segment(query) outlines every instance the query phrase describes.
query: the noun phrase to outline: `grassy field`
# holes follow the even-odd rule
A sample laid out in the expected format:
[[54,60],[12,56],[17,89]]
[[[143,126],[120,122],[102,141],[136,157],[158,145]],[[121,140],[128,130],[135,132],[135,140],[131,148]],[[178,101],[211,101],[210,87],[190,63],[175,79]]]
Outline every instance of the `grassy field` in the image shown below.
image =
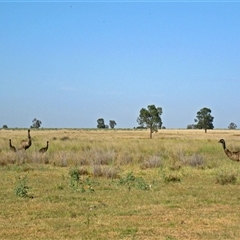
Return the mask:
[[[32,146],[26,151],[11,152],[7,141],[12,138],[12,144],[17,147],[23,139],[27,139],[27,130],[10,130],[0,130],[0,239],[142,239],[162,239],[166,240],[185,239],[240,239],[240,230],[239,226],[240,216],[240,163],[229,160],[217,140],[224,138],[229,149],[234,150],[240,150],[240,131],[234,130],[209,130],[206,135],[203,130],[161,130],[150,139],[148,130],[83,130],[79,129],[31,130]],[[49,150],[44,154],[39,154],[38,150],[46,145],[49,140]]]

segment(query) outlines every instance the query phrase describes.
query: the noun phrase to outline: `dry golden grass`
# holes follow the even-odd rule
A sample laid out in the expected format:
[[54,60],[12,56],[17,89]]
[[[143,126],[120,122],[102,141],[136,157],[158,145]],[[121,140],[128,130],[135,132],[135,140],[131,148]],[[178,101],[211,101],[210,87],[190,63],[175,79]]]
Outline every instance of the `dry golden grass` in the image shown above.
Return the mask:
[[[0,130],[0,209],[0,239],[151,239],[197,239],[240,239],[239,218],[239,190],[240,184],[239,180],[240,166],[238,162],[233,162],[226,157],[218,140],[224,138],[229,149],[236,149],[240,146],[239,131],[221,130],[212,130],[205,134],[203,130],[161,130],[150,139],[148,130],[88,130],[68,129],[58,130],[31,130],[32,146],[25,152],[12,153],[9,149],[8,139],[12,138],[12,144],[17,145],[23,139],[27,139],[27,130]],[[18,197],[15,193],[16,187],[25,177],[29,188],[26,197]],[[236,182],[227,184],[217,184],[217,177],[224,176],[236,175]],[[80,174],[80,180],[74,185],[70,172],[76,168]],[[48,152],[42,155],[37,152],[41,147],[45,146],[47,139],[50,143]],[[114,177],[108,176],[110,170]],[[99,175],[94,175],[94,171],[98,171]],[[155,162],[159,163],[154,167]]]

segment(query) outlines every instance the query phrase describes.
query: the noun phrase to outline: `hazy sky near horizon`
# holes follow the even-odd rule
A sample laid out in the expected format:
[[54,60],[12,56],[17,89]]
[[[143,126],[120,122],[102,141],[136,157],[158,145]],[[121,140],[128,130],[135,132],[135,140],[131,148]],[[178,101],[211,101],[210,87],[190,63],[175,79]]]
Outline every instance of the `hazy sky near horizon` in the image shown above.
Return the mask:
[[211,108],[214,119],[213,124],[215,128],[227,128],[231,121],[240,126],[240,2],[174,1],[154,1],[150,2],[126,1],[95,1],[49,2],[19,1],[0,2],[0,128],[5,124],[9,127],[29,127],[35,117],[42,121],[42,127],[71,128],[96,128],[98,118],[103,118],[106,124],[115,119],[118,128],[131,128],[137,125],[137,119],[140,109],[152,104],[163,109],[162,120],[165,128],[183,128],[193,123],[197,112],[204,107]]

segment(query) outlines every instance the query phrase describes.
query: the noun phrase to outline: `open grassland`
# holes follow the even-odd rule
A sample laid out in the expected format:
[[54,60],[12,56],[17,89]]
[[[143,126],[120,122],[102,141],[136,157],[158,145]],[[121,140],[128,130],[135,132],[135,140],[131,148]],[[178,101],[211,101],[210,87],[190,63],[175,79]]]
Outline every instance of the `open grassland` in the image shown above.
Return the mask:
[[[218,140],[224,137],[228,148],[235,151],[240,150],[240,131],[234,130],[209,130],[206,135],[203,130],[161,130],[153,135],[153,139],[149,139],[149,130],[82,130],[78,129],[46,130],[31,130],[32,145],[28,150],[15,153],[9,150],[8,140],[12,138],[12,144],[17,147],[23,139],[27,139],[27,130],[0,130],[0,239],[124,239],[192,239],[240,239],[240,167],[239,162],[233,162],[226,157]],[[49,140],[49,150],[44,154],[39,154],[38,150],[46,145]]]

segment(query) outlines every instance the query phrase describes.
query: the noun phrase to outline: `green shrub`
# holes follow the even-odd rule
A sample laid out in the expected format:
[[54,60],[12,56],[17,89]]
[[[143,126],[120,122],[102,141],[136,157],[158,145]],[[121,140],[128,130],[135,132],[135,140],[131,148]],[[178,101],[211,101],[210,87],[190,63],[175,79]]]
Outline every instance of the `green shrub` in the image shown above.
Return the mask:
[[76,168],[72,168],[72,170],[71,168],[69,172],[70,178],[70,186],[73,188],[77,188],[79,184],[80,177],[80,173],[78,169]]
[[148,190],[150,189],[150,185],[141,177],[135,177],[131,171],[130,174],[129,172],[125,178],[120,178],[119,183],[121,185],[126,185],[128,187],[129,191],[130,191],[132,187],[135,187],[142,190]]
[[28,197],[28,193],[29,187],[27,185],[27,176],[23,177],[25,178],[20,179],[16,187],[15,188],[15,195],[19,196],[20,197]]

